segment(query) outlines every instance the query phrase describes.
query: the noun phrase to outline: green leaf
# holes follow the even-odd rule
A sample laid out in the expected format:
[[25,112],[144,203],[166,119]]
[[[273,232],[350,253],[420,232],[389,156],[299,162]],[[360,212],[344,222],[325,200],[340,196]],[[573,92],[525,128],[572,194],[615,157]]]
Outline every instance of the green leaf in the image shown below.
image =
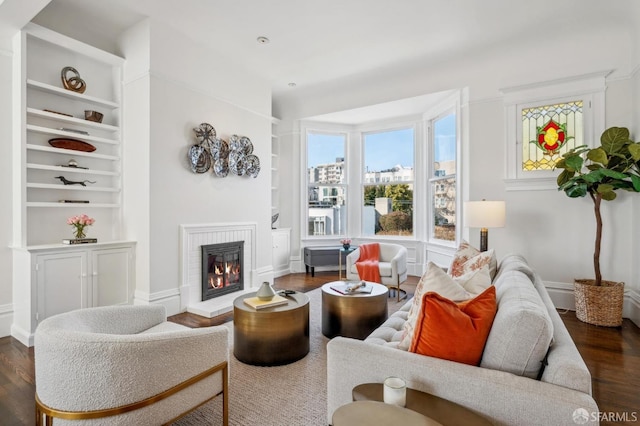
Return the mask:
[[609,154],[615,153],[621,150],[624,145],[630,141],[629,136],[629,129],[622,127],[612,127],[605,130],[601,137],[601,144],[603,149]]
[[565,169],[566,167],[565,163],[565,159],[564,158],[560,158],[555,164],[554,168],[560,168]]
[[602,164],[602,165],[606,166],[608,162],[607,154],[604,149],[600,148],[596,148],[589,151],[587,155],[587,158],[593,162]]
[[604,175],[611,178],[616,179],[624,180],[629,178],[629,174],[602,168],[604,169],[599,169],[598,173],[599,172]]
[[582,167],[584,161],[582,157],[578,155],[571,155],[567,157],[565,157],[565,168],[569,170],[576,171],[580,171]]
[[598,193],[603,194],[607,192],[611,192],[614,190],[614,186],[610,184],[602,184],[598,186],[597,191]]
[[616,194],[614,191],[609,191],[601,193],[602,197],[602,199],[607,201],[611,201],[615,199],[617,195]]
[[632,156],[635,162],[636,161],[640,160],[640,143],[629,144],[628,149],[629,151]]
[[631,175],[631,181],[633,186],[633,190],[636,192],[640,192],[640,177],[636,175]]
[[557,185],[560,187],[569,181],[569,180],[575,173],[569,171],[565,169],[558,175],[557,180]]
[[583,197],[587,194],[587,185],[583,183],[579,184],[577,184],[566,189],[565,188],[565,193],[570,197],[572,198]]

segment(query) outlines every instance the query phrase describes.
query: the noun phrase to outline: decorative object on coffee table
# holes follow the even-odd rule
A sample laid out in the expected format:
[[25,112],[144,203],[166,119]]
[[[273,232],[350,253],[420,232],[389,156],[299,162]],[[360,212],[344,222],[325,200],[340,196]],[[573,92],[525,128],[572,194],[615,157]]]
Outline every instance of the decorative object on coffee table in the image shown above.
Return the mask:
[[[61,71],[61,78],[64,88],[68,90],[80,93],[84,93],[87,86],[84,80],[80,76],[79,72],[74,68],[70,66],[66,66]],[[70,73],[74,75],[71,77],[67,76]]]
[[640,143],[631,140],[629,130],[622,127],[610,127],[602,133],[600,146],[591,149],[585,145],[576,147],[566,152],[556,164],[557,168],[563,169],[557,179],[558,189],[564,191],[566,195],[572,198],[586,197],[587,193],[593,202],[596,225],[595,249],[593,257],[595,280],[587,279],[575,279],[574,284],[574,293],[576,300],[576,315],[579,320],[591,324],[605,326],[620,326],[622,322],[624,283],[603,280],[600,268],[600,255],[603,223],[600,208],[602,200],[609,201],[616,199],[616,190],[620,189],[631,192],[640,192]]
[[102,123],[103,118],[103,114],[97,111],[89,110],[85,110],[84,112],[85,116],[85,120],[91,121],[93,122]]
[[390,404],[396,405],[401,407],[405,407],[406,403],[406,389],[407,391],[406,383],[404,380],[398,377],[388,377],[383,384],[383,402]]
[[71,225],[74,229],[75,238],[81,239],[86,237],[85,228],[94,224],[96,219],[91,218],[85,214],[80,215],[74,216],[67,218],[67,224]]
[[257,298],[263,301],[268,301],[272,299],[275,295],[276,294],[269,282],[263,282],[261,286],[258,290],[256,294]]

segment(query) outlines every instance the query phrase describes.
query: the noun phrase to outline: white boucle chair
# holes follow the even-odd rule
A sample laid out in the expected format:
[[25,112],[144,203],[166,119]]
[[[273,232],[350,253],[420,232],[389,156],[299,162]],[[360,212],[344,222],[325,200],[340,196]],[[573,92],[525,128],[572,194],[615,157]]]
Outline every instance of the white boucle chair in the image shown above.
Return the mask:
[[56,418],[55,425],[153,425],[168,424],[216,397],[221,395],[223,407],[223,424],[228,426],[228,376],[229,344],[228,329],[223,326],[192,329],[166,320],[165,307],[158,305],[146,306],[114,306],[82,309],[53,316],[42,321],[35,332],[36,424],[41,426],[43,417],[47,426]]
[[[408,275],[407,268],[407,249],[402,245],[390,243],[379,243],[380,248],[379,263],[379,268],[381,283],[391,289],[397,290],[397,300],[399,303],[401,291],[406,298],[406,292],[399,287],[406,280]],[[350,253],[346,258],[346,274],[347,280],[360,280],[356,264],[360,256],[359,248]]]

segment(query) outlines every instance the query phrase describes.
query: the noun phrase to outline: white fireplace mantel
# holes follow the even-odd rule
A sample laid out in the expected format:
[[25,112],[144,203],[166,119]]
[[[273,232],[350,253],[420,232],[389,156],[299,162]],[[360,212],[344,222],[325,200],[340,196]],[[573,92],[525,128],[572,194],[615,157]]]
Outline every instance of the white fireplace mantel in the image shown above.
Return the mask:
[[[210,318],[231,311],[233,307],[233,300],[242,294],[255,291],[254,277],[256,273],[256,235],[257,223],[248,222],[228,223],[194,224],[180,225],[180,262],[181,288],[180,293],[182,309],[195,314]],[[202,302],[201,276],[202,272],[201,245],[224,243],[244,240],[243,266],[244,290],[207,300]]]

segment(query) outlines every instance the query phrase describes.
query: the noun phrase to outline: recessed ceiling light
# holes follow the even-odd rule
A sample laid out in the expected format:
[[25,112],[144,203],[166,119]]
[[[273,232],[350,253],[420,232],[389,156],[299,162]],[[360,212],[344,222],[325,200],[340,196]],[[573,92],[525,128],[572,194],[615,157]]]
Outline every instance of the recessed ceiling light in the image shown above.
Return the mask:
[[289,85],[287,86],[292,87],[296,87],[297,84],[295,82],[291,82],[287,84]]
[[270,41],[267,37],[261,36],[257,38],[257,42],[261,44],[268,44]]

